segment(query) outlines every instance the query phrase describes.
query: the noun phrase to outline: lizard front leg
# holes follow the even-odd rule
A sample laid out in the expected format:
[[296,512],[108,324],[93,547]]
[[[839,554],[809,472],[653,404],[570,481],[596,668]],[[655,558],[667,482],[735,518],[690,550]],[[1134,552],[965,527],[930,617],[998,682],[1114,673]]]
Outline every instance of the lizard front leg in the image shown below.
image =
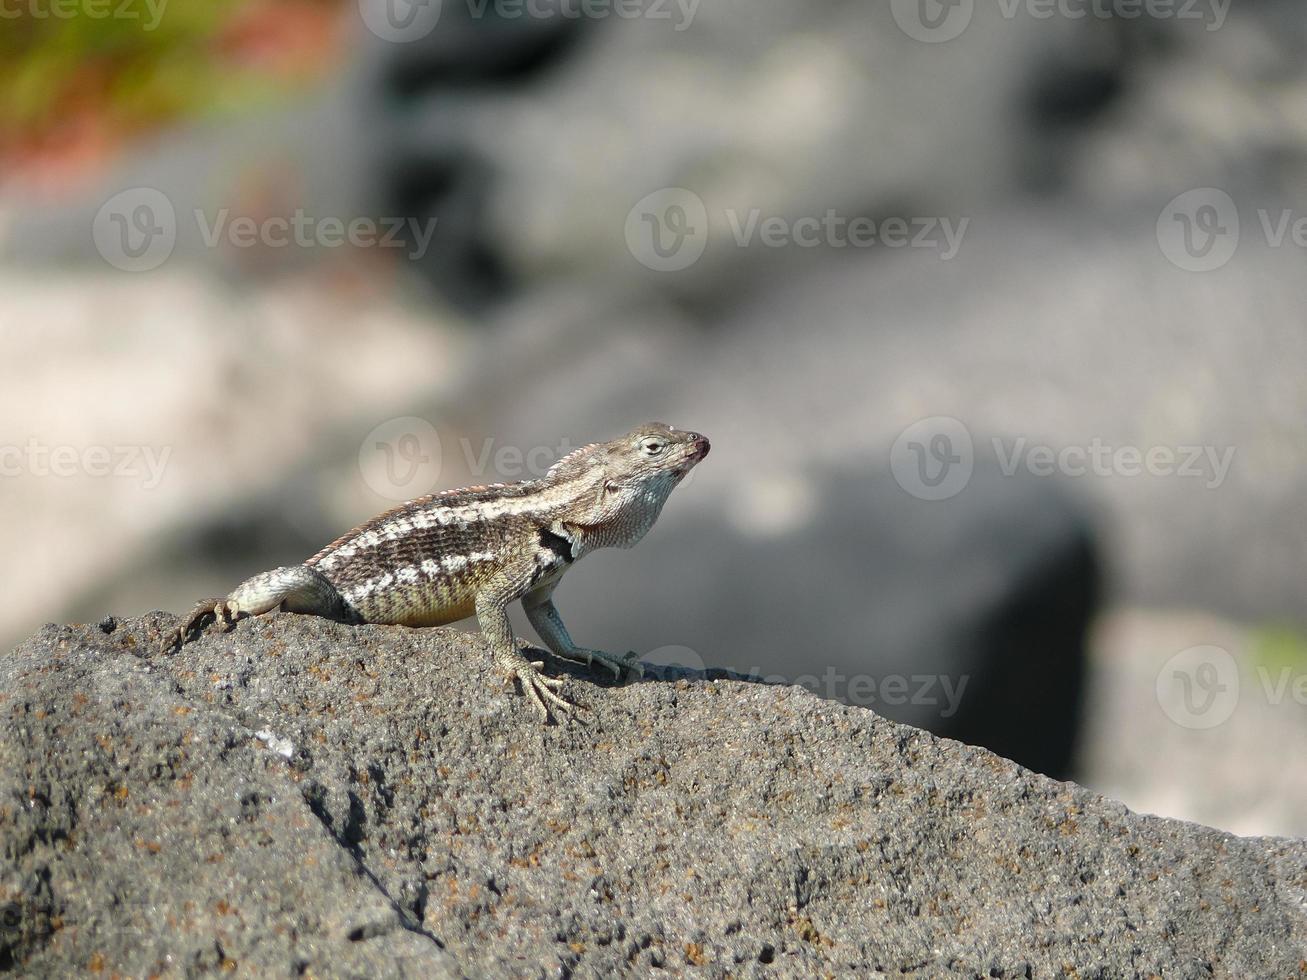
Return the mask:
[[591,666],[597,663],[611,669],[619,680],[627,671],[637,677],[642,676],[637,654],[632,652],[622,658],[602,651],[576,646],[571,637],[552,598],[555,582],[525,594],[522,600],[523,607],[530,623],[550,650],[559,657]]
[[244,582],[226,597],[201,600],[183,619],[179,629],[166,635],[163,644],[163,650],[184,644],[190,633],[211,616],[226,627],[242,616],[259,615],[279,608],[287,611],[317,615],[336,620],[349,619],[346,605],[336,588],[317,570],[304,565],[277,568],[254,576]]
[[526,562],[516,563],[497,573],[478,592],[475,605],[478,622],[482,633],[491,649],[496,665],[510,676],[516,678],[544,721],[549,721],[549,705],[569,715],[580,709],[554,692],[564,684],[561,679],[545,677],[541,672],[544,662],[527,660],[518,647],[512,632],[507,606],[521,596],[525,583],[529,582],[533,564]]

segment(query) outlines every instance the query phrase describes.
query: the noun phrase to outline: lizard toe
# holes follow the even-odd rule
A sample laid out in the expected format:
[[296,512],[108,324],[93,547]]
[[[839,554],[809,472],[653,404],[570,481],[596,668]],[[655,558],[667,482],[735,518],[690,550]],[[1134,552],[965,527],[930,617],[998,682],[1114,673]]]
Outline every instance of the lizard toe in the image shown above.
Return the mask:
[[184,629],[179,627],[165,632],[160,643],[159,652],[165,654],[179,647],[184,643],[185,633]]
[[563,685],[562,679],[548,678],[539,672],[540,663],[534,661],[513,671],[524,691],[531,700],[542,722],[547,723],[551,716],[551,708],[564,716],[573,717],[581,708],[554,692]]
[[207,617],[222,618],[221,609],[225,600],[215,598],[202,600],[196,604],[188,614],[184,616],[179,626],[166,634],[161,648],[163,652],[183,646],[194,632],[202,628]]
[[638,655],[633,652],[621,657],[595,650],[585,650],[585,663],[592,668],[597,663],[612,671],[616,680],[621,680],[632,668],[633,659],[638,660]]
[[[562,687],[564,682],[561,678],[550,678],[541,673],[544,666],[544,661],[532,661],[528,663],[532,671],[533,683],[541,684],[551,688],[557,689]],[[523,674],[518,672],[519,680]]]
[[630,651],[623,659],[623,667],[628,676],[636,680],[642,679],[644,675],[644,670],[638,653],[634,651]]
[[548,710],[535,687],[528,679],[524,678],[519,675],[523,690],[526,695],[531,702],[536,713],[542,724],[547,724],[549,719],[549,714]]

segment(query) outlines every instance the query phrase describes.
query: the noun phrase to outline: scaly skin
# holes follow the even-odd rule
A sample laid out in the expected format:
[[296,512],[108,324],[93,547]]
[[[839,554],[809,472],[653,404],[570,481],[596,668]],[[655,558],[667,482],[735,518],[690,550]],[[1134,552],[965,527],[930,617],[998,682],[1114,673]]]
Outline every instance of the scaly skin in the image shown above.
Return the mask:
[[509,604],[520,599],[530,622],[552,652],[563,659],[602,665],[618,675],[638,669],[634,653],[623,657],[575,646],[551,598],[558,581],[580,558],[600,547],[633,547],[653,525],[670,493],[710,449],[705,436],[650,422],[611,442],[585,446],[560,460],[539,480],[445,491],[407,502],[351,530],[300,565],[282,567],[251,577],[226,597],[200,601],[165,642],[165,649],[182,644],[211,617],[226,625],[238,619],[277,610],[317,615],[343,622],[429,626],[446,624],[475,614],[497,665],[509,676],[516,678],[544,721],[552,707],[569,716],[578,708],[556,693],[563,681],[542,675],[542,662],[526,660],[514,639],[507,613]]

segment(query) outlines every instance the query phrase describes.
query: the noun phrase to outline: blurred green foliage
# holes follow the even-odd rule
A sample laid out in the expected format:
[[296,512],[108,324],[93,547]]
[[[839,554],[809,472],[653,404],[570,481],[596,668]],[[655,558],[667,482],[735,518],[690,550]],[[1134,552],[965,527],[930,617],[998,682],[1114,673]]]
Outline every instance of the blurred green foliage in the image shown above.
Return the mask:
[[58,140],[70,130],[91,127],[111,138],[127,136],[177,117],[242,106],[274,94],[286,85],[284,76],[268,69],[268,57],[247,57],[250,49],[264,56],[306,23],[305,11],[329,12],[341,6],[334,0],[293,0],[283,3],[263,0],[0,0],[0,148],[19,150]]
[[1285,668],[1301,670],[1307,667],[1307,635],[1292,627],[1286,626],[1275,626],[1258,630],[1254,635],[1254,654],[1257,664],[1274,672]]

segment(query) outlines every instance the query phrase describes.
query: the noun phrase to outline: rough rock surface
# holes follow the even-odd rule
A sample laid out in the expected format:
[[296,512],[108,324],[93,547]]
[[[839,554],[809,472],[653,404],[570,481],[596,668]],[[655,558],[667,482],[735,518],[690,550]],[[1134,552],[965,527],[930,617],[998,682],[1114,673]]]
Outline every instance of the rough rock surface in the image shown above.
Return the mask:
[[478,639],[454,631],[345,626],[289,615],[241,622],[228,636],[210,635],[169,657],[154,651],[173,617],[157,613],[129,622],[46,628],[0,661],[0,964],[44,976],[76,971],[400,976],[646,974],[653,966],[700,976],[943,975],[998,977],[1299,976],[1307,943],[1307,841],[1238,838],[1192,824],[1141,816],[1072,784],[1052,782],[993,755],[789,688],[725,678],[657,678],[616,689],[577,675],[568,691],[594,711],[589,724],[540,727],[521,699],[500,689]]

